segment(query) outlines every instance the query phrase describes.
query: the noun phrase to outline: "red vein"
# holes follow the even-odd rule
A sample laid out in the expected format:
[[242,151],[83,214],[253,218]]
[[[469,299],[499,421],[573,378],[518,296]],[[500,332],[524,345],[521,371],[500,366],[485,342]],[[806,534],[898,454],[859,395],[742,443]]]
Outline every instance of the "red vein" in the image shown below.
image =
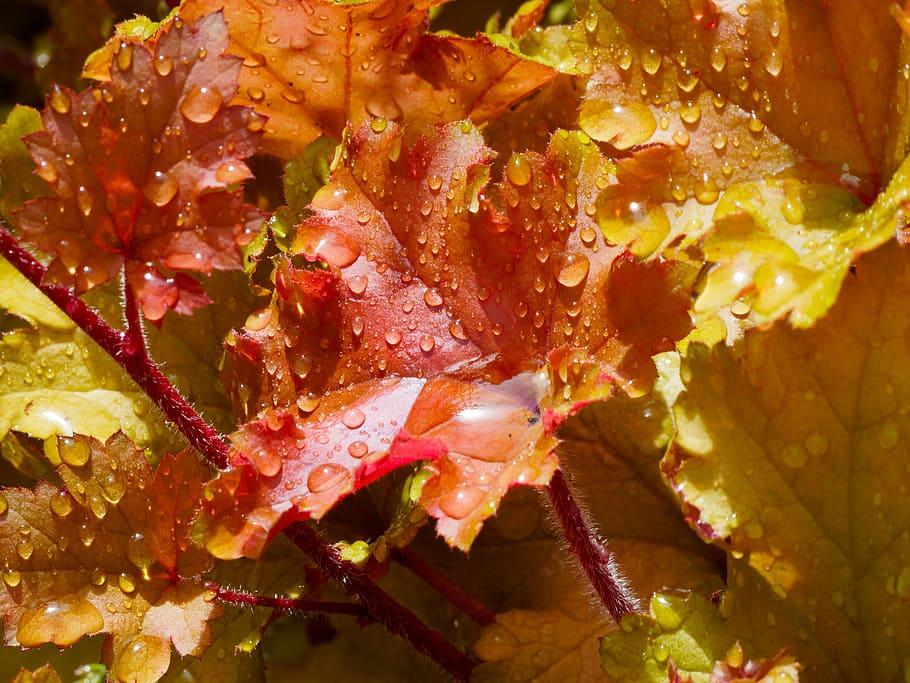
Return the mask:
[[280,613],[289,614],[301,612],[309,612],[326,614],[349,615],[372,621],[369,615],[361,604],[315,600],[306,598],[272,597],[260,595],[245,591],[229,589],[212,582],[205,582],[205,587],[214,593],[214,599],[224,604],[239,607],[258,607],[271,609]]

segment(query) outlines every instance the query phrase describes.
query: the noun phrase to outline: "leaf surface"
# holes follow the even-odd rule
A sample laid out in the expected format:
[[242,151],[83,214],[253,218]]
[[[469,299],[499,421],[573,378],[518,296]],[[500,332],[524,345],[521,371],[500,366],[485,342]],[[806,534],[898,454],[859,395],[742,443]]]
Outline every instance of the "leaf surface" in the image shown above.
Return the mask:
[[764,657],[787,645],[805,666],[807,679],[866,680],[869,676],[886,680],[901,675],[905,664],[895,653],[905,651],[910,583],[907,542],[908,517],[902,502],[907,460],[904,431],[907,312],[905,292],[910,285],[906,255],[894,244],[864,256],[831,312],[811,330],[794,331],[780,326],[767,332],[749,332],[738,351],[691,346],[681,368],[685,389],[674,403],[678,434],[663,466],[683,504],[687,516],[703,536],[743,559],[731,571],[733,618],[747,624],[755,609],[764,609],[777,627],[762,632]]
[[428,10],[441,3],[437,0],[402,3],[397,0],[375,0],[339,3],[326,0],[303,3],[287,0],[265,5],[249,0],[192,0],[181,5],[180,15],[191,20],[214,10],[222,10],[231,30],[232,49],[244,58],[238,101],[253,107],[270,120],[266,126],[266,150],[283,157],[299,156],[308,144],[323,134],[339,139],[346,125],[357,127],[374,117],[411,123],[444,123],[468,117],[479,123],[495,118],[513,104],[551,79],[553,71],[481,36],[473,39],[427,33]]
[[180,579],[207,571],[212,559],[189,545],[189,527],[208,471],[191,452],[165,456],[154,472],[142,452],[119,432],[105,443],[83,437],[63,438],[60,443],[61,466],[56,471],[65,485],[61,490],[43,481],[33,490],[9,488],[2,491],[4,511],[0,524],[0,544],[4,565],[1,597],[4,643],[31,648],[48,642],[64,648],[88,634],[109,633],[103,652],[115,678],[142,681],[158,680],[169,667],[172,645],[181,654],[201,654],[210,640],[207,622],[220,614],[220,607],[204,600],[202,585]]
[[257,150],[260,124],[248,108],[226,104],[234,95],[241,60],[225,54],[228,33],[221,17],[215,14],[195,24],[168,25],[150,43],[124,39],[115,57],[110,81],[78,94],[61,87],[53,88],[42,116],[45,129],[26,139],[38,176],[52,186],[53,196],[29,200],[15,217],[26,240],[56,256],[49,266],[47,280],[74,286],[79,293],[115,277],[123,265],[143,311],[150,320],[160,320],[170,307],[186,314],[207,301],[201,286],[183,270],[207,273],[214,269],[237,269],[241,264],[238,245],[256,221],[256,214],[245,207],[236,185],[251,175],[243,160]]

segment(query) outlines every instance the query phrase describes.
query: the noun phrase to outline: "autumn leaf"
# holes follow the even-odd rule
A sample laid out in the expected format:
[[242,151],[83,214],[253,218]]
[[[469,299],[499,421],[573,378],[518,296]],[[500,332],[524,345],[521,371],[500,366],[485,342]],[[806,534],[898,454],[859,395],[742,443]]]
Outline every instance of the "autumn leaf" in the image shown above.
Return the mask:
[[23,669],[18,673],[12,681],[12,683],[62,683],[62,680],[57,672],[49,665],[47,664],[39,668],[31,671]]
[[864,256],[831,312],[812,329],[798,332],[783,327],[748,334],[739,349],[708,351],[697,344],[690,347],[681,367],[685,388],[673,405],[678,434],[663,466],[683,504],[686,515],[702,535],[741,559],[731,570],[731,620],[748,625],[757,608],[767,612],[767,621],[778,626],[764,632],[765,651],[787,647],[804,666],[807,680],[888,680],[899,676],[907,664],[896,653],[905,652],[910,584],[905,534],[909,521],[902,505],[906,457],[903,423],[907,277],[906,255],[893,244]]
[[40,115],[35,109],[18,105],[10,112],[5,122],[0,128],[0,214],[8,220],[13,210],[29,198],[47,193],[47,184],[34,174],[35,167],[22,138],[43,129]]
[[465,118],[481,123],[493,119],[553,77],[552,71],[481,35],[474,39],[427,33],[428,11],[442,0],[422,0],[406,3],[390,0],[339,3],[328,0],[304,3],[289,0],[263,5],[247,0],[189,0],[181,5],[180,16],[192,20],[216,10],[222,10],[230,28],[232,50],[244,58],[237,101],[253,107],[270,120],[266,125],[266,150],[284,158],[301,155],[308,144],[323,134],[339,139],[346,125],[357,127],[374,118],[417,123],[445,123]]
[[123,266],[145,316],[157,322],[170,307],[185,314],[209,301],[199,283],[184,271],[203,272],[241,267],[238,244],[255,226],[258,214],[245,207],[236,185],[251,175],[242,159],[256,151],[262,122],[247,108],[226,104],[234,96],[240,59],[223,54],[227,45],[226,26],[217,14],[194,24],[170,24],[150,43],[124,39],[115,57],[111,81],[77,94],[61,87],[53,88],[42,116],[45,130],[30,135],[26,141],[40,177],[53,188],[53,196],[29,200],[15,215],[22,234],[39,248],[54,254],[47,278],[85,291],[116,276]]
[[3,516],[0,520],[0,543],[3,559],[2,607],[4,644],[34,647],[48,642],[64,648],[89,633],[109,633],[104,650],[113,676],[120,680],[157,680],[169,667],[172,646],[182,655],[202,653],[209,641],[208,621],[220,614],[220,607],[205,600],[203,586],[183,579],[208,571],[212,558],[189,546],[189,526],[208,471],[191,452],[165,456],[154,472],[143,454],[123,434],[115,434],[106,444],[84,437],[63,437],[58,444],[63,464],[57,469],[64,489],[41,481],[34,490],[7,488],[2,493]]
[[[556,464],[542,412],[565,409],[588,397],[577,376],[608,378],[632,392],[647,384],[656,374],[649,357],[688,330],[684,280],[669,263],[636,264],[601,242],[586,209],[607,166],[589,140],[564,133],[556,136],[547,155],[513,156],[502,182],[486,188],[490,156],[472,126],[455,124],[428,132],[408,149],[391,123],[385,131],[364,128],[351,138],[347,162],[313,198],[313,216],[299,226],[293,250],[327,265],[300,267],[285,262],[276,269],[274,305],[256,314],[228,342],[231,365],[227,378],[242,409],[271,410],[234,435],[236,468],[212,483],[211,516],[217,520],[207,546],[222,558],[257,553],[270,534],[295,519],[322,515],[343,495],[414,459],[432,459],[436,475],[424,485],[422,502],[447,540],[465,549],[512,483],[546,484]],[[637,289],[639,300],[661,301],[646,319],[634,313],[634,304],[618,293]]]

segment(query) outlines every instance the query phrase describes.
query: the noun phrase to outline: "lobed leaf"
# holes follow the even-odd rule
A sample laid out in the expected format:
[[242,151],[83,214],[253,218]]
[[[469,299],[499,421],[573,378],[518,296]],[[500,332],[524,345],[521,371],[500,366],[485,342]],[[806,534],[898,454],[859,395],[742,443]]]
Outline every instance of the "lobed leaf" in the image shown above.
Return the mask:
[[209,641],[208,621],[220,614],[220,607],[205,600],[203,586],[183,579],[209,570],[212,559],[189,545],[189,527],[208,471],[191,452],[165,456],[154,472],[142,452],[119,432],[104,443],[84,437],[61,438],[59,445],[62,463],[57,470],[64,489],[41,481],[34,490],[10,488],[1,492],[0,545],[3,567],[0,599],[4,644],[31,648],[48,642],[65,648],[89,633],[107,633],[103,654],[117,680],[151,681],[160,678],[169,667],[172,645],[182,655],[202,653]]
[[53,88],[43,114],[44,129],[25,140],[41,177],[53,190],[52,196],[29,200],[15,216],[24,238],[55,256],[48,269],[47,280],[71,285],[80,293],[116,276],[122,267],[146,317],[157,322],[169,308],[185,314],[209,301],[200,285],[184,271],[209,273],[212,269],[238,269],[241,265],[238,243],[254,231],[258,215],[245,206],[236,185],[252,175],[242,160],[256,151],[262,122],[247,108],[227,104],[236,91],[240,59],[225,54],[228,32],[220,15],[212,15],[195,24],[173,23],[162,29],[150,43],[124,38],[114,59],[111,80],[78,94],[61,87]]
[[415,123],[444,123],[469,117],[479,123],[492,119],[554,77],[550,69],[527,59],[481,35],[474,39],[427,33],[428,11],[443,0],[426,0],[404,3],[393,0],[370,0],[351,2],[281,0],[264,6],[249,0],[189,0],[181,5],[180,16],[191,20],[217,10],[223,11],[231,32],[232,49],[244,59],[237,101],[252,107],[270,120],[265,126],[267,151],[283,158],[301,155],[309,143],[324,134],[339,140],[346,126],[358,127],[373,117]]

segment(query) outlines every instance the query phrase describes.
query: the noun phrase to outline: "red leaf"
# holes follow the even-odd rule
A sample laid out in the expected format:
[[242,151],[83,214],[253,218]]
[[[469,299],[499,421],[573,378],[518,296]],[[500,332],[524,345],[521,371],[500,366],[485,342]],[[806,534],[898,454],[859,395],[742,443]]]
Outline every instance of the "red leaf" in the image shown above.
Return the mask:
[[48,278],[83,291],[115,277],[124,263],[146,317],[158,321],[170,307],[186,314],[208,301],[199,285],[185,275],[173,276],[171,272],[240,268],[238,242],[259,220],[244,204],[236,185],[252,175],[242,160],[257,150],[262,122],[247,108],[225,104],[234,96],[241,59],[223,54],[227,46],[227,29],[220,15],[211,15],[192,25],[180,22],[166,25],[150,43],[123,41],[111,67],[111,80],[78,94],[56,86],[43,113],[45,129],[26,138],[39,175],[50,184],[54,195],[27,202],[16,214],[23,235],[40,248],[56,255],[48,270]]

